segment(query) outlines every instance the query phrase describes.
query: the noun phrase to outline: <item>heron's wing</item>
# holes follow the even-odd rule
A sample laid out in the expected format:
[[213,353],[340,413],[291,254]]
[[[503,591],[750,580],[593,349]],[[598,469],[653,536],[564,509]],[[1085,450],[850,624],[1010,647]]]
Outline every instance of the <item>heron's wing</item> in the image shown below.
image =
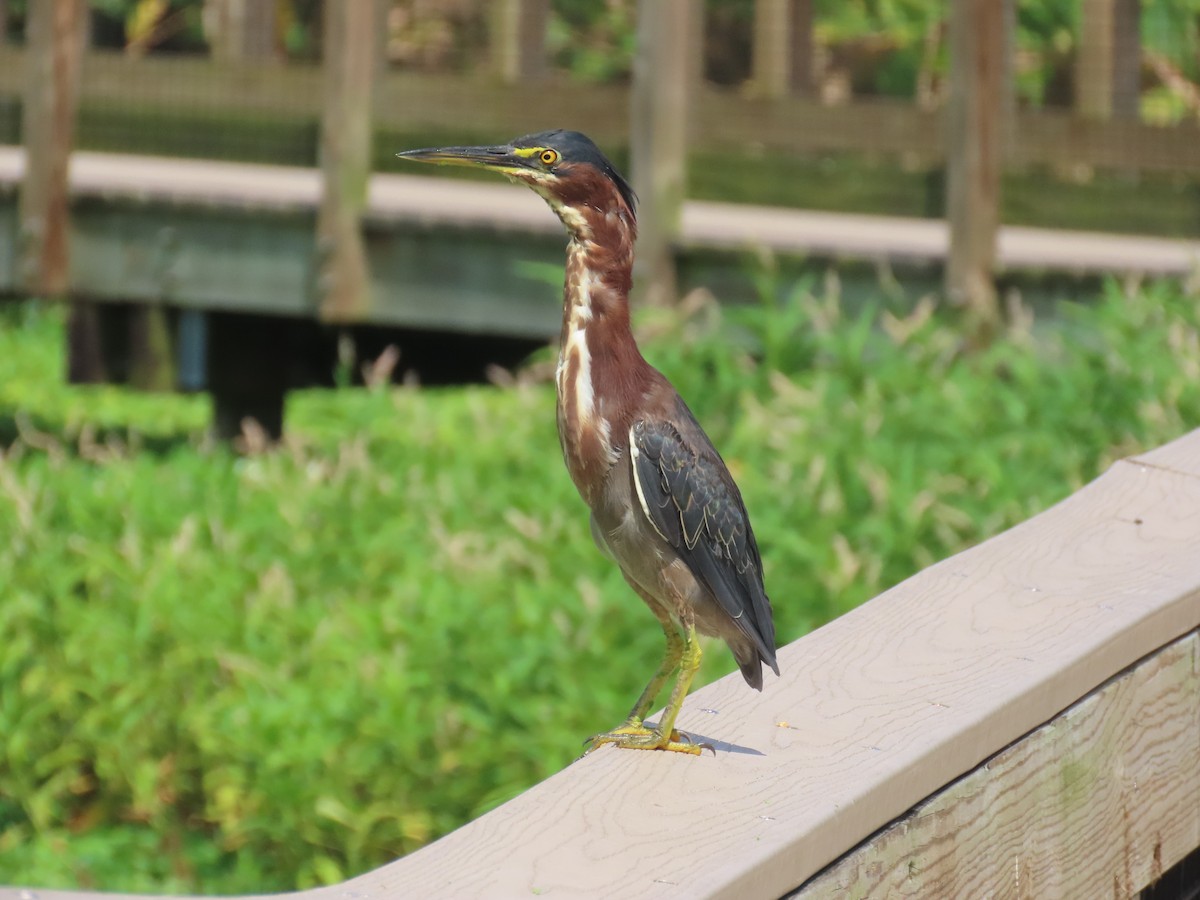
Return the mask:
[[635,421],[629,432],[635,487],[641,508],[660,536],[673,548],[700,583],[708,589],[728,616],[757,645],[761,658],[778,674],[774,650],[774,628],[770,605],[762,581],[761,560],[741,495],[719,454],[681,400],[674,421],[649,417]]

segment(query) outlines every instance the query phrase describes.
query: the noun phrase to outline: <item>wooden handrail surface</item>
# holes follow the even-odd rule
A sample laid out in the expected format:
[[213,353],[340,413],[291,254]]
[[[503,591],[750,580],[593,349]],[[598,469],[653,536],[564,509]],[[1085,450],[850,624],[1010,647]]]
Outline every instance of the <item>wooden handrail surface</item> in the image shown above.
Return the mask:
[[[1200,626],[1200,434],[1199,429],[1163,447],[1119,462],[1097,480],[1031,520],[927,569],[780,651],[781,678],[769,680],[762,695],[746,690],[736,672],[689,697],[678,725],[716,748],[716,754],[692,757],[601,748],[507,803],[410,856],[337,886],[302,893],[305,898],[388,897],[779,897],[924,799],[1054,717],[1131,665]],[[79,893],[0,888],[0,900],[69,900]],[[774,603],[789,603],[788,586],[773,585]]]

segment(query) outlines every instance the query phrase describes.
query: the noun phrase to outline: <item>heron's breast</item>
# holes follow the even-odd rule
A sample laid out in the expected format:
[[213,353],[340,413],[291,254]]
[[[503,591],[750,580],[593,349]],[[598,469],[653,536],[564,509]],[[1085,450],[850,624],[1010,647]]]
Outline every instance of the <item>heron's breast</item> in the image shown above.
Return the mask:
[[612,424],[605,412],[603,394],[595,380],[596,370],[588,338],[586,322],[570,322],[565,332],[556,373],[558,428],[566,465],[578,489],[590,503],[616,458],[612,438]]

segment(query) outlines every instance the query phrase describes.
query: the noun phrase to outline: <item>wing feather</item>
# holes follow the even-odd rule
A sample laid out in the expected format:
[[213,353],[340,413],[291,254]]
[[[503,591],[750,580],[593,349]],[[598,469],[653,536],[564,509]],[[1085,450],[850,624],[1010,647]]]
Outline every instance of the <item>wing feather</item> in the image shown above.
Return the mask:
[[739,490],[720,457],[686,406],[680,400],[674,424],[668,420],[645,418],[634,422],[630,430],[630,444],[635,486],[641,509],[661,537],[674,549],[700,583],[707,588],[737,627],[753,641],[762,660],[778,673],[774,649],[774,626],[769,602],[763,585],[759,552]]

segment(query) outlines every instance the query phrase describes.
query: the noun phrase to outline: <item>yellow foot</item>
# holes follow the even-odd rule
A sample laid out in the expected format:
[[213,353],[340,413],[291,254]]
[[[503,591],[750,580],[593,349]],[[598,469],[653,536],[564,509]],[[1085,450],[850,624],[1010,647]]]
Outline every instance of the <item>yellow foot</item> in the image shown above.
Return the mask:
[[611,743],[621,748],[651,750],[663,750],[698,755],[705,749],[711,750],[715,756],[715,749],[710,745],[705,743],[697,744],[686,734],[673,729],[669,735],[639,723],[629,722],[609,732],[596,735],[586,741],[587,747],[584,756],[606,743]]

